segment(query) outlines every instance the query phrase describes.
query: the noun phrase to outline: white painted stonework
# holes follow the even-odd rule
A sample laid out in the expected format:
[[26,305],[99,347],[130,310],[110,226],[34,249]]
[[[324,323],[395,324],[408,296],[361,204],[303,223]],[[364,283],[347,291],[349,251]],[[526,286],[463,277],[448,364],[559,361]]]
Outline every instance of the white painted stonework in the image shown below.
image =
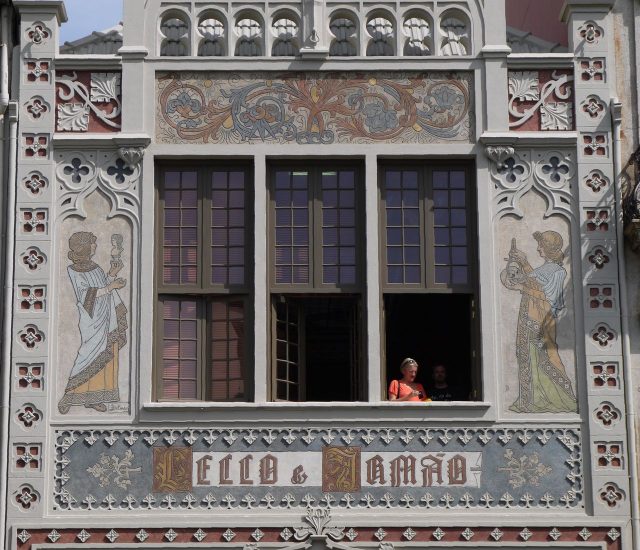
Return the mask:
[[[629,36],[627,7],[610,0],[568,0],[561,14],[569,35],[566,48],[506,27],[505,0],[433,0],[420,4],[340,3],[308,0],[273,3],[124,0],[123,25],[59,47],[59,27],[66,17],[62,1],[13,0],[19,42],[14,61],[15,116],[14,211],[2,202],[3,215],[10,215],[3,389],[1,547],[13,550],[89,547],[274,549],[527,548],[535,547],[628,550],[639,547],[635,418],[639,324],[634,316],[637,257],[624,250],[621,188],[635,177],[623,167],[636,147],[620,140],[638,130],[626,118],[634,76],[613,37]],[[468,246],[474,273],[469,310],[473,370],[466,401],[394,402],[387,400],[392,367],[387,366],[385,324],[386,262],[382,166],[446,166],[466,169],[473,240]],[[285,160],[309,170],[342,160],[358,166],[358,241],[363,283],[358,289],[362,391],[357,401],[280,401],[275,399],[273,310],[287,299],[344,290],[277,287],[272,280],[272,167]],[[250,380],[245,401],[215,401],[205,388],[196,399],[161,399],[163,297],[173,295],[162,286],[162,171],[190,165],[201,175],[216,166],[247,167],[246,289],[217,288],[221,296],[244,299],[243,358]],[[194,301],[205,292],[194,286],[187,295]],[[456,342],[465,318],[448,335]],[[432,294],[453,294],[445,284]]]

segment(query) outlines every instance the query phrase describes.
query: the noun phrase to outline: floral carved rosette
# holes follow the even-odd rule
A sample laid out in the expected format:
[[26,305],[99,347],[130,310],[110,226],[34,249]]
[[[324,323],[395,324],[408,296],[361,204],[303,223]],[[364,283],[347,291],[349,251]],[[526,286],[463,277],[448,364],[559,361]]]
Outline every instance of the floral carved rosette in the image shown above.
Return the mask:
[[440,141],[469,142],[473,137],[471,122],[471,76],[467,73],[377,73],[373,76],[353,73],[313,73],[277,75],[262,73],[239,75],[203,73],[160,74],[157,84],[157,141],[163,143],[200,142],[205,143],[250,143],[255,142],[312,144],[389,142],[394,143],[430,143]]

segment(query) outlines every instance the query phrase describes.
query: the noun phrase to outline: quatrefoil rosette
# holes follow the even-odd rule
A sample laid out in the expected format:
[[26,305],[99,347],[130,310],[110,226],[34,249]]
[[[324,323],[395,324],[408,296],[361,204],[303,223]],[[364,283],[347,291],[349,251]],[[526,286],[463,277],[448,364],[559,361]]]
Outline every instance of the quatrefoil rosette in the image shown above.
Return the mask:
[[99,161],[98,177],[103,185],[115,191],[130,191],[134,187],[140,176],[140,163],[130,164],[123,160],[116,151],[100,152]]
[[62,151],[56,154],[56,177],[66,190],[78,192],[84,190],[94,179],[96,175],[96,155],[92,152]]

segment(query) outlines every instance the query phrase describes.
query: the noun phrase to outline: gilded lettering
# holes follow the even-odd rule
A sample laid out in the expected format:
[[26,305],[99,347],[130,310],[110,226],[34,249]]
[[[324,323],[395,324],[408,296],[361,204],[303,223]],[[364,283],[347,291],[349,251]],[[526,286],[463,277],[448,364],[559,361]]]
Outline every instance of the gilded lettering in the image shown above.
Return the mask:
[[260,461],[259,466],[259,470],[260,480],[261,484],[274,484],[278,482],[277,468],[278,462],[276,457],[267,453]]
[[219,471],[220,485],[231,485],[234,483],[230,478],[230,463],[232,458],[232,454],[229,454],[219,461]]
[[210,481],[207,478],[207,473],[210,469],[209,463],[212,459],[211,455],[204,455],[203,457],[196,461],[197,469],[197,485],[210,485]]
[[449,483],[452,485],[463,485],[467,482],[466,471],[466,459],[464,456],[457,454],[452,457],[448,462],[448,471]]
[[377,483],[384,485],[386,482],[384,474],[384,464],[381,456],[377,455],[366,461],[367,469],[367,483],[371,485],[375,485]]
[[421,460],[423,481],[423,486],[428,487],[432,486],[434,482],[440,485],[443,483],[442,472],[442,459],[437,457],[445,456],[442,452],[436,456],[432,455],[428,455]]
[[250,454],[247,455],[239,461],[240,467],[240,485],[250,485],[254,483],[250,478],[250,464],[254,457]]

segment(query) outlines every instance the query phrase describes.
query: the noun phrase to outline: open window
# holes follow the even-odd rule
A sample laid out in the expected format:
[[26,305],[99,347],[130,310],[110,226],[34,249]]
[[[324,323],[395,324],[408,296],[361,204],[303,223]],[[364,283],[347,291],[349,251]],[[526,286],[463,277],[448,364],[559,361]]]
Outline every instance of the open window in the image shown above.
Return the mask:
[[479,399],[481,394],[477,346],[477,288],[475,214],[475,200],[469,166],[432,162],[426,163],[383,164],[380,171],[381,213],[381,274],[383,294],[383,327],[386,370],[386,387],[399,376],[399,366],[404,358],[413,357],[420,366],[418,379],[431,394],[435,385],[432,379],[433,368],[441,364],[445,367],[449,388],[447,400]]
[[272,389],[275,400],[296,401],[353,401],[362,399],[361,366],[361,339],[359,333],[360,304],[358,298],[353,296],[293,296],[277,295],[273,297],[272,316],[272,338],[275,343],[272,362],[275,366]]
[[359,177],[359,165],[323,162],[312,166],[297,164],[277,164],[272,167],[270,193],[271,258],[270,262],[271,312],[271,395],[273,400],[300,401],[354,401],[364,399],[366,395],[362,363],[362,324],[361,303],[363,264],[362,186]]

